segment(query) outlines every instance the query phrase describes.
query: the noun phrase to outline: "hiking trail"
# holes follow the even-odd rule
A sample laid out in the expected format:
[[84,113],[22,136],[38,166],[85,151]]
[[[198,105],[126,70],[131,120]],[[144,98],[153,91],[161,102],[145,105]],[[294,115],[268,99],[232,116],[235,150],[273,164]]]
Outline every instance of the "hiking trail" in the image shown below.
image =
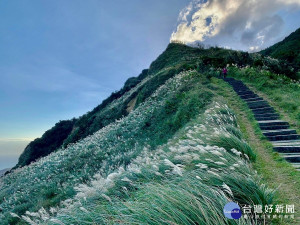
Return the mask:
[[280,115],[276,112],[274,108],[270,106],[268,102],[248,88],[242,81],[237,80],[233,78],[225,78],[224,80],[231,85],[236,93],[246,102],[248,106],[253,112],[254,116],[258,123],[263,134],[273,145],[273,149],[279,153],[299,171],[300,171],[300,136],[295,129],[290,129],[289,123],[280,119]]

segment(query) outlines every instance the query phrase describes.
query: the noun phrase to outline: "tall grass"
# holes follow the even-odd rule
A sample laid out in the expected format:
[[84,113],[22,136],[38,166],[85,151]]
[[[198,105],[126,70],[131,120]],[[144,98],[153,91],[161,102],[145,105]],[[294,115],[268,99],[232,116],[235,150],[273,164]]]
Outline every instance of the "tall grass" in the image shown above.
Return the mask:
[[262,222],[249,219],[231,220],[226,219],[223,214],[223,207],[227,202],[232,201],[242,204],[271,204],[274,193],[263,184],[253,169],[245,153],[235,149],[227,149],[222,146],[212,146],[205,142],[211,137],[219,135],[235,123],[235,117],[226,105],[215,104],[203,114],[201,114],[178,132],[168,143],[160,146],[154,151],[146,147],[140,155],[131,161],[128,166],[120,168],[107,176],[103,176],[99,173],[95,175],[91,183],[78,185],[76,189],[78,194],[73,198],[66,201],[59,207],[47,212],[42,209],[36,214],[28,213],[22,218],[37,224],[251,224],[258,224]]
[[211,138],[210,143],[214,145],[221,146],[227,150],[235,149],[244,154],[248,156],[251,160],[255,160],[256,156],[250,146],[244,141],[234,135],[235,134],[229,133],[222,133],[221,135],[215,136]]

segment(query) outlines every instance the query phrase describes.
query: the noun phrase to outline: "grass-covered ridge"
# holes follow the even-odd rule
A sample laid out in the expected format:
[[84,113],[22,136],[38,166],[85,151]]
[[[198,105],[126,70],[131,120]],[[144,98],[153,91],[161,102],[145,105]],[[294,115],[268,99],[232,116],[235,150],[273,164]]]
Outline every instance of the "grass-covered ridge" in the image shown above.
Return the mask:
[[[146,143],[150,149],[154,149],[158,144],[163,144],[181,127],[202,110],[210,101],[213,94],[206,86],[208,83],[205,76],[201,76],[194,71],[187,71],[178,74],[159,87],[146,101],[142,103],[126,117],[120,119],[109,125],[92,135],[75,144],[70,145],[66,148],[57,151],[28,166],[18,169],[1,179],[0,206],[2,210],[0,221],[4,224],[13,224],[18,223],[18,218],[12,218],[9,213],[12,212],[19,214],[24,214],[27,210],[34,211],[43,207],[48,208],[54,206],[76,194],[74,187],[80,184],[89,183],[91,178],[97,173],[101,173],[104,177],[121,166],[125,167],[142,152]],[[157,124],[161,129],[156,128],[155,133],[151,133]],[[151,125],[154,117],[155,124]]]
[[[218,48],[200,49],[178,44],[170,44],[164,53],[145,71],[137,78],[130,79],[126,84],[126,88],[116,93],[101,105],[74,122],[71,132],[60,147],[55,149],[47,156],[27,166],[18,169],[0,179],[0,224],[142,224],[260,224],[261,221],[248,220],[230,221],[226,220],[222,211],[226,202],[233,201],[253,205],[271,203],[273,194],[261,180],[252,167],[251,162],[257,158],[252,149],[244,139],[238,125],[233,111],[223,103],[220,85],[211,81],[211,76],[219,76],[219,67],[230,64],[229,74],[244,77],[254,77],[274,86],[271,78],[293,81],[285,76],[274,75],[276,73],[293,72],[276,60],[256,54],[252,54]],[[296,93],[298,89],[294,86],[290,89]],[[283,102],[288,98],[282,96]]]
[[[206,143],[210,140],[216,140],[222,135],[233,138],[237,137],[240,142],[244,142],[241,138],[241,134],[237,125],[235,116],[225,104],[214,103],[210,108],[203,112],[176,133],[175,137],[169,140],[166,144],[158,146],[155,150],[145,147],[139,156],[134,159],[127,167],[121,166],[113,172],[104,177],[100,172],[96,174],[92,182],[86,185],[80,185],[75,188],[78,192],[74,198],[66,200],[60,207],[53,208],[46,212],[43,208],[37,213],[28,212],[21,219],[32,224],[159,224],[258,224],[262,222],[254,219],[227,220],[223,214],[223,206],[230,201],[236,201],[242,204],[271,204],[273,192],[265,186],[252,168],[249,158],[253,151],[244,154],[246,148],[240,144],[232,145],[232,149],[226,150],[221,144],[211,145]],[[17,219],[19,215],[13,214]]]
[[[299,73],[296,68],[292,68],[291,65],[285,62],[258,54],[250,54],[246,52],[224,49],[216,47],[212,47],[208,49],[187,47],[186,45],[171,43],[167,48],[151,65],[149,69],[145,70],[137,77],[128,78],[122,89],[113,93],[98,106],[91,111],[78,118],[63,122],[72,125],[66,129],[61,129],[59,122],[40,138],[29,144],[20,158],[17,167],[21,167],[37,160],[53,152],[62,147],[66,147],[69,144],[74,143],[94,133],[104,127],[112,123],[116,120],[128,115],[128,107],[134,101],[133,108],[143,102],[161,85],[168,79],[181,72],[191,69],[195,69],[200,72],[208,74],[211,68],[221,68],[225,66],[234,64],[240,67],[251,66],[265,69],[277,74],[284,74],[289,77],[295,79],[299,79]],[[61,136],[61,140],[56,142],[50,141],[59,135]]]

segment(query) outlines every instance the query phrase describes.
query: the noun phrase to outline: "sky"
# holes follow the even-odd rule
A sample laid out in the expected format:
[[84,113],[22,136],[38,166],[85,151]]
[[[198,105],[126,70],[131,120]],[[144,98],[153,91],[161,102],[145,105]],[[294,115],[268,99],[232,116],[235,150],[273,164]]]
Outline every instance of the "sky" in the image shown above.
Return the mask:
[[177,28],[172,34],[171,40],[175,41],[180,41],[188,44],[201,41],[204,45],[211,46],[217,45],[224,47],[252,52],[261,50],[277,42],[300,26],[300,0],[208,0],[193,0],[181,11]]
[[0,169],[14,166],[18,157],[28,143],[41,135],[61,120],[77,117],[93,109],[112,92],[120,89],[129,77],[136,76],[161,54],[171,40],[179,40],[189,44],[198,41],[208,44],[246,50],[255,50],[273,44],[298,28],[300,19],[299,0],[250,0],[193,0],[116,0],[112,1],[98,0],[53,0],[49,1],[31,0],[0,0]]

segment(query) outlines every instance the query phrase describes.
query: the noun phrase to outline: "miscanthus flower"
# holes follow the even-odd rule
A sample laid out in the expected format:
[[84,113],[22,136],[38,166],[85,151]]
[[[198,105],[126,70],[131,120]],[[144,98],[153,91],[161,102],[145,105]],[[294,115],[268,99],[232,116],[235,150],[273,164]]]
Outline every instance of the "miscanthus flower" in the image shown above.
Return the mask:
[[[160,180],[183,177],[188,169],[195,168],[199,174],[194,176],[198,182],[207,182],[207,177],[216,177],[221,179],[231,171],[235,172],[242,168],[248,167],[247,162],[240,159],[240,152],[234,149],[230,150],[235,154],[230,154],[221,146],[210,146],[205,139],[224,132],[224,126],[233,123],[233,117],[228,107],[220,104],[214,105],[206,111],[205,116],[201,114],[196,122],[189,125],[182,131],[176,135],[164,145],[158,146],[156,150],[151,149],[144,140],[134,145],[126,146],[127,141],[132,141],[139,131],[134,125],[139,124],[143,126],[144,118],[151,114],[155,108],[161,105],[168,93],[173,92],[180,86],[187,73],[182,73],[160,87],[142,106],[132,111],[129,115],[102,129],[91,136],[65,149],[52,154],[44,159],[20,170],[9,177],[17,183],[21,181],[21,176],[32,179],[32,186],[36,182],[45,183],[51,181],[54,169],[56,174],[65,172],[70,180],[64,181],[62,185],[72,185],[76,191],[76,195],[65,201],[58,207],[46,212],[42,209],[37,212],[29,212],[22,216],[26,222],[40,224],[50,221],[59,224],[64,224],[64,218],[77,208],[83,213],[89,214],[93,209],[84,205],[95,204],[94,199],[102,199],[105,203],[115,201],[110,190],[117,188],[126,193],[142,185],[140,181],[146,182],[156,178]],[[75,166],[69,172],[61,163],[70,162],[75,153],[77,157],[88,157],[90,162],[80,168]],[[76,173],[76,169],[89,177],[88,182],[83,182]],[[232,195],[230,187],[225,183],[218,188]],[[14,202],[21,198],[15,192],[9,201]],[[43,171],[47,178],[35,175],[38,169]],[[25,190],[21,194],[28,197],[32,189]],[[131,159],[126,165],[122,164],[124,159]],[[7,207],[13,207],[8,202]],[[4,186],[9,184],[6,180]]]

